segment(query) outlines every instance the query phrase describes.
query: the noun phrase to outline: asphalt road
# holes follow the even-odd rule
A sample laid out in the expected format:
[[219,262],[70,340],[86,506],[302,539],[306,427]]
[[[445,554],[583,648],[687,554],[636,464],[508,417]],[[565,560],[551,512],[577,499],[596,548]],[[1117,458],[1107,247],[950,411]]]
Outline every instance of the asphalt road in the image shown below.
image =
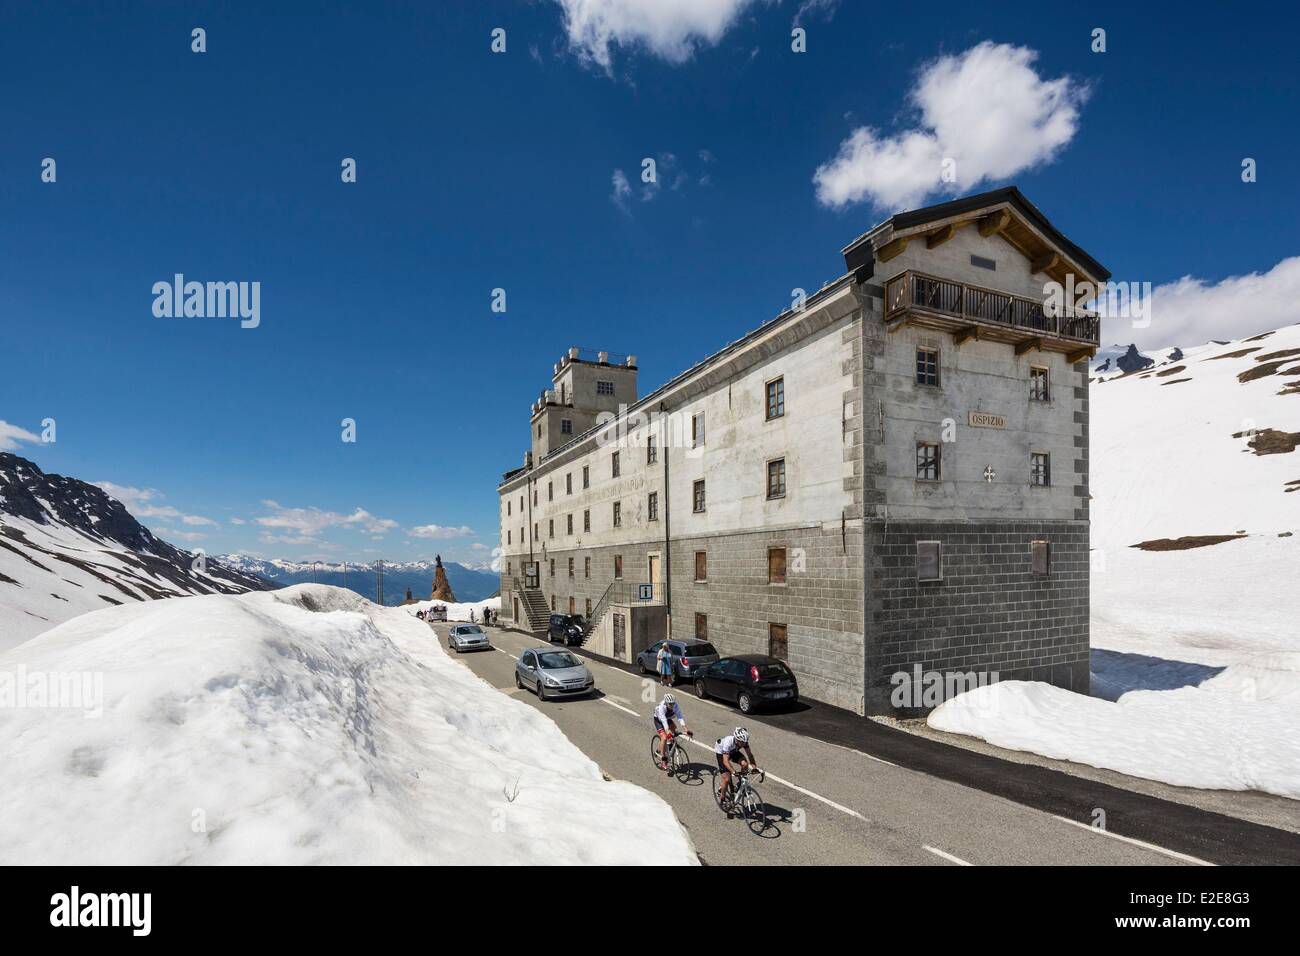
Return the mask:
[[[705,862],[721,864],[1034,865],[1189,865],[1203,862],[1193,857],[1091,828],[1001,797],[888,762],[868,754],[767,724],[747,721],[731,706],[698,700],[686,686],[675,691],[697,742],[686,748],[696,774],[685,782],[656,769],[650,759],[651,711],[664,690],[652,681],[588,658],[598,692],[588,697],[540,703],[531,691],[515,688],[514,665],[523,648],[545,644],[523,634],[491,628],[494,650],[458,655],[463,664],[499,690],[543,711],[611,777],[628,780],[658,794],[673,807]],[[769,776],[759,789],[768,809],[767,826],[751,826],[739,818],[728,820],[713,801],[713,741],[743,722],[749,727],[755,757]],[[446,647],[446,624],[433,624],[437,639]]]

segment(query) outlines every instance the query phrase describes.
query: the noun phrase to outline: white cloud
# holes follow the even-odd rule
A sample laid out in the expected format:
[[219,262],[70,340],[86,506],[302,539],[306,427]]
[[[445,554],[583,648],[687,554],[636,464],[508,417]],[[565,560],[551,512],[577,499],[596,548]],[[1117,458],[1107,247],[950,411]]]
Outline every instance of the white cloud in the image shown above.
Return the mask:
[[333,528],[356,528],[371,534],[382,534],[399,526],[395,520],[377,517],[359,507],[347,515],[312,507],[304,508],[286,508],[271,499],[262,502],[273,513],[255,518],[256,523],[262,527],[295,532],[299,540],[277,539],[283,543],[306,543],[305,539],[314,539],[325,530]]
[[442,526],[435,523],[411,528],[408,533],[414,538],[435,539],[446,539],[470,537],[474,534],[473,530],[467,526],[455,527]]
[[621,169],[614,169],[611,179],[612,185],[612,191],[610,197],[612,203],[626,214],[630,212],[627,203],[631,196],[632,191],[627,177]]
[[16,451],[19,447],[19,442],[39,442],[39,437],[31,432],[0,419],[0,451]]
[[205,539],[207,535],[200,532],[187,532],[169,528],[156,528],[154,532],[165,539],[174,539],[189,542],[193,542]]
[[565,29],[572,49],[585,61],[596,64],[608,72],[612,71],[612,48],[619,47],[625,51],[644,50],[672,64],[685,63],[702,46],[714,46],[735,23],[742,12],[758,0],[556,0],[562,9]]
[[797,26],[814,16],[828,21],[833,18],[839,4],[839,0],[803,0],[793,18],[792,25]]
[[1233,340],[1300,322],[1300,255],[1280,260],[1267,272],[1227,277],[1215,283],[1188,276],[1152,289],[1150,309],[1150,327],[1132,330],[1125,319],[1103,319],[1103,340],[1126,343],[1133,340],[1142,348],[1197,346],[1212,340]]
[[[92,482],[125,506],[128,511],[138,519],[147,518],[160,518],[179,521],[190,526],[218,526],[218,522],[204,516],[186,514],[174,507],[157,503],[165,496],[155,489],[123,486],[108,481]],[[177,532],[176,537],[184,537]]]
[[[818,202],[834,209],[865,201],[892,212],[917,207],[932,193],[968,191],[989,180],[1001,180],[1050,161],[1078,130],[1080,108],[1088,94],[1088,88],[1067,76],[1044,80],[1034,68],[1037,52],[1027,48],[985,41],[961,54],[940,57],[922,66],[908,99],[919,113],[917,127],[888,135],[872,127],[858,127],[843,141],[835,157],[818,168],[813,176]],[[940,179],[946,159],[955,161],[956,182],[946,183]]]

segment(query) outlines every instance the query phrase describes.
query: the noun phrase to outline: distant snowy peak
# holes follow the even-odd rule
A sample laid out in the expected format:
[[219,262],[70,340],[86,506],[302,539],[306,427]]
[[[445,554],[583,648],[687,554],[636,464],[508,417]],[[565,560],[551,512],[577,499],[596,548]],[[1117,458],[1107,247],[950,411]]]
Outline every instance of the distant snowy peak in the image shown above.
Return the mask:
[[96,486],[74,478],[45,473],[32,462],[9,453],[0,453],[0,651],[78,615],[111,605],[176,596],[219,593],[233,594],[276,587],[270,581],[238,569],[230,569],[163,541],[138,522],[121,503]]
[[[328,561],[312,562],[292,561],[278,558],[266,559],[240,554],[215,555],[214,560],[227,567],[274,580],[284,577],[316,572],[334,574],[340,574],[346,571],[373,571],[377,569],[379,562],[353,562],[345,563]],[[424,560],[399,562],[383,561],[385,572],[433,572],[435,562]]]
[[159,539],[132,516],[121,503],[96,486],[74,478],[45,473],[30,461],[9,453],[0,453],[0,515],[24,518],[41,525],[60,524],[101,542],[116,544],[134,552],[172,558],[177,550]]

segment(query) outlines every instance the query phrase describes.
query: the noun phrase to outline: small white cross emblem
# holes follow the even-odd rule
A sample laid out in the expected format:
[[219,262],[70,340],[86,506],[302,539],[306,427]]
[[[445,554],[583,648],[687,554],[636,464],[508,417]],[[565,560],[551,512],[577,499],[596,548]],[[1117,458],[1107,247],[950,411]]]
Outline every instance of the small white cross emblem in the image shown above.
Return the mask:
[[986,482],[990,483],[996,478],[996,473],[991,465],[987,465],[983,473],[983,476]]

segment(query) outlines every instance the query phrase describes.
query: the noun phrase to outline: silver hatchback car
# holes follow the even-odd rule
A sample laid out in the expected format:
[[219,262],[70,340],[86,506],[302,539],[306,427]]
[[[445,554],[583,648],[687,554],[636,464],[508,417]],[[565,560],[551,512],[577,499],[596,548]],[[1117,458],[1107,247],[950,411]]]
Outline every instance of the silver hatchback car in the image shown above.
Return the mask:
[[487,635],[478,624],[455,624],[450,627],[448,635],[448,644],[450,649],[457,653],[468,650],[492,649]]
[[524,650],[515,667],[516,687],[532,689],[541,701],[590,693],[594,688],[594,678],[589,670],[574,654],[566,650],[541,647]]

